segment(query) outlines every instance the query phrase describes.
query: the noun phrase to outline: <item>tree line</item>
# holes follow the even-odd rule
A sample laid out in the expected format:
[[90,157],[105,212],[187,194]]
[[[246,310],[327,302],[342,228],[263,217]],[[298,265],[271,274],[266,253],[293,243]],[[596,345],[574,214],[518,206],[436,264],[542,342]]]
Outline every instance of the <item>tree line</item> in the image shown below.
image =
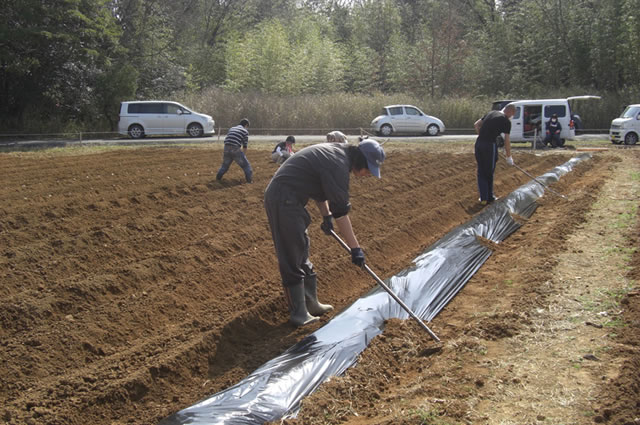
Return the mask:
[[185,97],[213,88],[242,96],[247,93],[275,96],[307,96],[346,93],[357,95],[405,93],[431,99],[458,97],[467,98],[536,97],[554,92],[559,95],[612,93],[619,99],[631,100],[640,93],[640,0],[6,0],[0,14],[0,124],[3,130],[42,130],[45,126],[114,129],[117,123],[117,110],[120,100]]

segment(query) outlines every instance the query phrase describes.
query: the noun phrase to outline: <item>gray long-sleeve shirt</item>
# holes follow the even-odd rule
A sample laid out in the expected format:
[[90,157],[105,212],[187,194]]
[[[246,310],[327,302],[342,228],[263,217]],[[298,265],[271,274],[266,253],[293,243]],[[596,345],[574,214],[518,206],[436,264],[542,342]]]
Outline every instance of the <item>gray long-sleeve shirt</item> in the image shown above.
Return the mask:
[[350,173],[352,165],[352,154],[349,145],[323,143],[304,148],[288,159],[278,170],[270,182],[285,186],[301,204],[306,205],[310,197],[315,201],[329,201],[333,212],[335,216],[345,215],[349,210],[349,189]]

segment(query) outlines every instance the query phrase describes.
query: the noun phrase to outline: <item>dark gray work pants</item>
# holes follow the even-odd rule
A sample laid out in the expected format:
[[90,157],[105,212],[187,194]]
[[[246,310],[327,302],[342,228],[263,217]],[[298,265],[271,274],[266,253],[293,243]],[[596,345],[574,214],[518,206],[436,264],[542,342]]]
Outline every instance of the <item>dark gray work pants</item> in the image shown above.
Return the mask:
[[309,260],[309,251],[310,241],[308,236],[307,229],[311,222],[310,216],[304,205],[298,201],[287,186],[278,184],[272,181],[265,190],[264,204],[278,261],[283,286],[287,287],[303,283],[305,276],[313,274],[313,265]]

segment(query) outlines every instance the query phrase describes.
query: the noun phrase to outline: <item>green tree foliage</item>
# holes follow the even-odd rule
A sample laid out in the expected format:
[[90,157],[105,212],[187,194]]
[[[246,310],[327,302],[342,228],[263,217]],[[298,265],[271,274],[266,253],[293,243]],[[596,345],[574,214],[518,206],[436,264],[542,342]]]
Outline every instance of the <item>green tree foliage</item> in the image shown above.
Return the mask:
[[177,0],[5,0],[0,11],[0,124],[5,128],[25,129],[24,116],[37,117],[32,122],[114,128],[118,103],[127,98],[167,98],[179,93],[197,94],[208,88],[223,87],[230,90],[279,95],[354,93],[413,93],[431,98],[470,96],[520,97],[551,93],[580,94],[587,92],[608,92],[632,102],[640,92],[640,0]]
[[227,76],[225,86],[233,90],[256,90],[267,93],[289,94],[315,92],[332,92],[342,89],[343,65],[341,51],[329,36],[330,32],[322,24],[309,18],[304,18],[286,28],[279,20],[266,21],[260,24],[246,35],[228,43],[226,52]]
[[9,0],[3,8],[0,30],[0,82],[2,115],[9,118],[4,124],[8,126],[20,126],[26,110],[52,117],[65,116],[74,119],[88,119],[85,115],[95,101],[95,84],[104,69],[110,66],[119,49],[118,42],[119,30],[114,20],[107,0],[55,0],[47,1],[25,0]]

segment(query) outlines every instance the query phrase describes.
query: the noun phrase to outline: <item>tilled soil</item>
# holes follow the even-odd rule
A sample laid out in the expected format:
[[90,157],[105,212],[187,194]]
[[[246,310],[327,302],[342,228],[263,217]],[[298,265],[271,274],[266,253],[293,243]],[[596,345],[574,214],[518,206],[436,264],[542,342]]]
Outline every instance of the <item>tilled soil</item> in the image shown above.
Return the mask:
[[[262,193],[276,169],[267,149],[251,149],[248,154],[255,171],[254,184],[245,184],[241,170],[234,164],[221,183],[214,179],[222,155],[219,145],[200,147],[89,149],[1,154],[0,291],[0,419],[9,424],[151,424],[233,384],[326,322],[298,329],[289,325],[273,247],[262,203]],[[531,386],[535,373],[523,371],[513,354],[529,352],[541,339],[522,337],[543,329],[540,319],[553,297],[564,294],[563,281],[556,280],[563,253],[578,258],[587,248],[570,239],[583,229],[609,182],[623,165],[638,171],[638,150],[599,152],[552,186],[557,192],[569,194],[569,201],[546,193],[532,219],[502,244],[494,246],[495,254],[430,325],[444,342],[438,347],[411,321],[390,321],[384,333],[374,340],[353,369],[324,385],[304,402],[298,419],[286,419],[292,423],[491,423],[496,404],[505,404],[504,394],[516,394],[512,387]],[[389,144],[381,178],[352,178],[352,222],[372,268],[383,278],[401,271],[435,241],[479,212],[472,145],[424,146]],[[631,423],[640,416],[637,348],[639,319],[637,290],[627,288],[611,308],[624,327],[585,326],[614,347],[593,355],[610,366],[597,381],[581,377],[596,389],[589,400],[575,400],[587,413],[566,423]],[[311,205],[311,256],[319,276],[319,297],[340,311],[376,284],[352,264],[342,248],[320,231],[318,213]],[[537,176],[570,159],[572,152],[548,152],[536,156],[523,151],[514,155],[517,164]],[[495,182],[497,195],[505,195],[531,179],[500,161]],[[638,231],[626,243],[637,264]],[[544,421],[555,415],[535,409],[533,421]],[[637,268],[627,272],[637,287]],[[559,353],[554,358],[578,370]]]

